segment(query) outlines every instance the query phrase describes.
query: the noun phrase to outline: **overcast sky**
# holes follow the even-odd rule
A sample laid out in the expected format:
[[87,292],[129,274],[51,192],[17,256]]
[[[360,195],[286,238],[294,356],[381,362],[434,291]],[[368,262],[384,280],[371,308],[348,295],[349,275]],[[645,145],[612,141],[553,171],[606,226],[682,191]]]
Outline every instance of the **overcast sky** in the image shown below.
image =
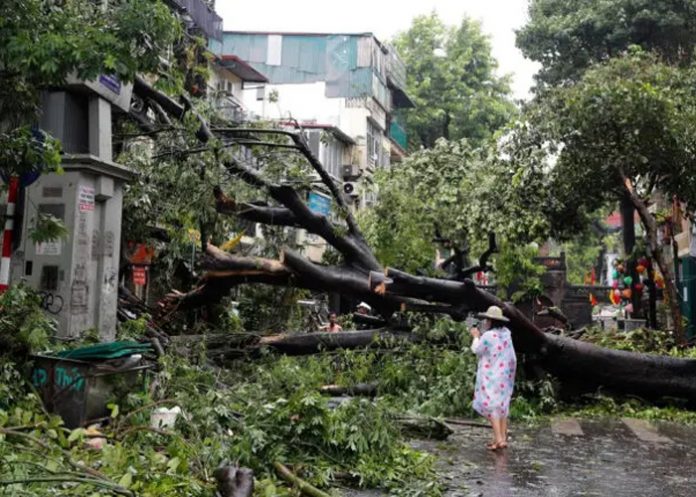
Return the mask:
[[413,17],[436,10],[447,24],[458,24],[465,15],[482,21],[484,31],[491,36],[493,54],[499,60],[501,74],[513,74],[513,91],[516,98],[526,98],[538,65],[525,59],[516,47],[514,30],[526,22],[528,0],[350,0],[338,2],[334,0],[216,0],[216,10],[224,18],[224,29],[231,30],[329,32],[372,32],[381,40],[388,40],[397,33],[408,29]]

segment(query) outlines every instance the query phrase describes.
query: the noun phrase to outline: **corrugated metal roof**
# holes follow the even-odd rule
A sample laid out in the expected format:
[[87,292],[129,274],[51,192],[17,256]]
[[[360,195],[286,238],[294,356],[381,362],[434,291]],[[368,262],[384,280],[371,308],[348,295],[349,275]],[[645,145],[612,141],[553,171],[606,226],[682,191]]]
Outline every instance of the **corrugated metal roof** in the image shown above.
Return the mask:
[[[223,35],[222,53],[235,55],[247,61],[273,84],[300,84],[326,81],[326,96],[330,98],[372,96],[387,110],[390,102],[387,81],[404,91],[400,81],[405,80],[405,67],[396,54],[382,44],[370,33],[308,33],[227,31]],[[274,42],[269,45],[269,38]]]

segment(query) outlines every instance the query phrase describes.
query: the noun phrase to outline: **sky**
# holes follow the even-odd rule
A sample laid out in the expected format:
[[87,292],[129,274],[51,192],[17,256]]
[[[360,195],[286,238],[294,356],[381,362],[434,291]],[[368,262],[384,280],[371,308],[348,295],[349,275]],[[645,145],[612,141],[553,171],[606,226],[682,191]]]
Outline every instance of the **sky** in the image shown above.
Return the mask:
[[349,0],[340,2],[330,0],[216,0],[216,11],[224,19],[224,30],[278,31],[301,32],[372,32],[382,41],[389,40],[399,32],[407,30],[415,16],[436,11],[447,24],[457,25],[465,15],[482,22],[483,31],[490,36],[493,54],[499,62],[499,73],[512,75],[512,90],[515,98],[524,99],[528,97],[538,65],[524,58],[515,45],[515,30],[526,22],[528,0]]

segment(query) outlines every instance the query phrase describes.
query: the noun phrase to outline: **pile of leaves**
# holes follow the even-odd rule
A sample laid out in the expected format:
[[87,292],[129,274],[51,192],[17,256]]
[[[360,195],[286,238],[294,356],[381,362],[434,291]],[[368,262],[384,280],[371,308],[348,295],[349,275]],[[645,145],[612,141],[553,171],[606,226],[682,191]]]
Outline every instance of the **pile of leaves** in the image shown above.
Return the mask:
[[696,348],[689,348],[679,347],[672,331],[656,330],[645,328],[638,328],[634,330],[609,332],[598,328],[590,328],[581,336],[582,340],[607,348],[626,351],[687,358],[692,357],[696,358]]
[[[253,468],[260,491],[265,495],[287,495],[290,491],[276,479],[272,464],[278,461],[292,468],[297,475],[320,487],[344,486],[379,487],[401,495],[439,495],[431,457],[410,447],[394,422],[388,404],[360,398],[335,406],[317,390],[331,372],[332,360],[329,355],[304,363],[299,359],[269,357],[259,363],[240,364],[234,373],[193,364],[176,357],[166,357],[144,391],[132,393],[125,398],[113,399],[109,421],[96,432],[88,429],[67,430],[60,419],[44,412],[38,397],[12,364],[2,364],[0,392],[0,488],[14,495],[55,495],[68,493],[73,496],[118,495],[171,496],[211,496],[215,489],[213,470],[225,461]],[[181,406],[182,413],[173,429],[151,428],[150,415],[157,406]],[[90,439],[105,437],[102,449],[90,448]]]
[[12,286],[9,290],[0,295],[0,356],[12,357],[16,360],[27,357],[32,350],[39,350],[47,346],[49,338],[55,334],[56,326],[55,321],[47,317],[41,308],[41,297],[35,292],[21,284]]

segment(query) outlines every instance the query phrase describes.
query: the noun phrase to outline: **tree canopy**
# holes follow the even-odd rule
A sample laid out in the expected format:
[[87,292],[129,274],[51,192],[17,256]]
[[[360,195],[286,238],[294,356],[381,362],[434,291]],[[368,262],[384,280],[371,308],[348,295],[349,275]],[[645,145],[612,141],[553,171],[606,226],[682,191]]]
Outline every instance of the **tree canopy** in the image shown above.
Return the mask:
[[457,28],[447,26],[435,13],[425,16],[416,17],[408,31],[397,36],[394,42],[398,52],[407,66],[408,92],[416,104],[416,109],[406,114],[405,119],[412,148],[432,147],[438,138],[457,140],[464,138],[476,143],[486,139],[507,123],[514,110],[509,97],[510,91],[507,77],[501,77],[496,74],[497,62],[492,55],[489,40],[482,32],[478,22],[465,18]]
[[577,80],[591,64],[604,61],[625,51],[632,45],[641,46],[644,50],[657,52],[670,63],[686,63],[691,59],[696,38],[696,27],[693,22],[696,11],[696,0],[601,0],[531,0],[529,8],[529,22],[517,33],[517,44],[525,56],[543,64],[537,79],[543,84],[555,84]]
[[[549,178],[550,193],[572,207],[586,206],[592,210],[625,194],[625,178],[629,178],[643,197],[659,191],[669,197],[673,195],[692,204],[696,201],[696,162],[694,158],[696,117],[692,73],[663,64],[654,56],[642,53],[636,53],[615,59],[589,70],[577,84],[553,89],[529,108],[526,132],[533,136],[534,147],[546,147],[554,162]],[[557,219],[564,224],[567,219]]]
[[666,245],[658,236],[656,213],[647,208],[661,196],[669,201],[675,198],[687,204],[687,209],[692,209],[696,199],[696,133],[696,95],[692,70],[664,64],[655,54],[647,54],[636,48],[625,55],[589,69],[577,83],[550,88],[528,108],[524,127],[520,127],[518,141],[533,149],[546,151],[547,160],[528,167],[546,169],[548,173],[548,191],[556,206],[568,206],[551,218],[553,227],[562,232],[578,223],[578,214],[622,201],[637,210],[646,235],[648,254],[655,259],[665,280],[668,300],[678,336],[682,340],[679,296],[674,279],[671,244]]
[[548,235],[548,224],[540,208],[542,198],[539,189],[544,177],[538,169],[518,167],[496,144],[475,148],[467,140],[455,141],[439,140],[433,148],[412,154],[393,170],[380,172],[377,178],[380,194],[379,203],[364,215],[367,237],[375,249],[378,258],[384,265],[400,267],[413,271],[432,268],[436,246],[433,242],[436,226],[443,238],[459,243],[471,244],[472,255],[482,252],[489,232],[495,232],[502,240],[522,244],[544,238]]

